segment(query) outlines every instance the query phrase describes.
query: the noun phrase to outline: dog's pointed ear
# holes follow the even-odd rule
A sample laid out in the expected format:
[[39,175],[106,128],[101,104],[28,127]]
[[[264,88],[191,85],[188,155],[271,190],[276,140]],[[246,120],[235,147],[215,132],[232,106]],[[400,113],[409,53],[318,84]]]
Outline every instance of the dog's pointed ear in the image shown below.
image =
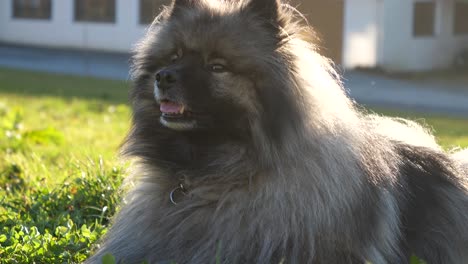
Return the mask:
[[250,0],[246,7],[247,10],[258,15],[268,21],[273,22],[277,22],[279,18],[280,6],[280,0]]

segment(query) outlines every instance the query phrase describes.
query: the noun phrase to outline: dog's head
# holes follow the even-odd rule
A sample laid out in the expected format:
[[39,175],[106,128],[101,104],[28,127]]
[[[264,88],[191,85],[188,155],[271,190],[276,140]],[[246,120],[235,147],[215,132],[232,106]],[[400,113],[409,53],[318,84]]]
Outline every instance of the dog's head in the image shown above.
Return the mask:
[[[178,132],[208,130],[228,133],[246,131],[255,122],[259,121],[268,126],[265,130],[273,131],[283,124],[281,119],[291,120],[295,118],[291,113],[295,94],[287,88],[291,87],[292,55],[280,50],[294,32],[287,31],[289,17],[284,14],[278,0],[253,0],[249,2],[208,0],[177,0],[170,6],[155,21],[138,47],[134,60],[134,75],[136,86],[133,92],[135,110],[150,111],[157,113],[159,121],[163,128]],[[154,99],[153,109],[138,107],[138,103]]]

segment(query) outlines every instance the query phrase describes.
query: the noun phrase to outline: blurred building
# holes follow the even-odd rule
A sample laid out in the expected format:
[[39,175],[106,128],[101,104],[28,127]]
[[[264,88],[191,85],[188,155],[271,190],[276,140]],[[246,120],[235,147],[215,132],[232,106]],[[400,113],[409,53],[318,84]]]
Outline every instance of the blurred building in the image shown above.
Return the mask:
[[[391,71],[418,71],[449,67],[453,64],[459,54],[468,49],[468,0],[291,0],[291,3],[304,13],[319,34],[321,51],[345,68],[364,67],[378,67]],[[129,52],[132,46],[144,33],[145,29],[163,4],[168,4],[171,0],[1,0],[0,5],[0,42],[18,44],[64,48],[87,49],[121,52]]]

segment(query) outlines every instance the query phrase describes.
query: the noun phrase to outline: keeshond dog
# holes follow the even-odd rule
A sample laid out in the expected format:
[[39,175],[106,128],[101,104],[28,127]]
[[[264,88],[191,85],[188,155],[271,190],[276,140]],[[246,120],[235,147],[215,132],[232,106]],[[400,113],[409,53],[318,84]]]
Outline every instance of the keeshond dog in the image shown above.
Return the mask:
[[291,263],[408,263],[414,254],[428,263],[468,263],[468,151],[445,153],[424,128],[410,121],[382,117],[361,111],[347,96],[330,62],[318,54],[310,39],[310,29],[295,9],[277,0],[176,0],[158,16],[137,48],[133,60],[131,101],[133,108],[133,126],[124,145],[123,153],[134,159],[130,188],[121,209],[96,253],[87,263],[99,263],[103,254],[110,253],[124,263]]

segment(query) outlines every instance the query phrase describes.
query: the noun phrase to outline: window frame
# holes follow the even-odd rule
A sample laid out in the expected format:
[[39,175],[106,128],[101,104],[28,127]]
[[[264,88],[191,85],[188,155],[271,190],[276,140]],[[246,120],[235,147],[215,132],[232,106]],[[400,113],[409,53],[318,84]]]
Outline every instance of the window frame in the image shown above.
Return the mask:
[[[437,1],[433,0],[415,0],[412,4],[412,38],[432,38],[437,36],[438,32],[438,6]],[[430,31],[423,27],[418,27],[418,25],[424,25],[424,23],[418,23],[418,21],[424,20],[424,18],[418,17],[418,13],[417,5],[432,5],[432,19],[428,19],[433,23]],[[422,15],[424,14],[419,14]]]
[[[11,0],[11,18],[17,20],[25,20],[46,21],[51,21],[53,18],[53,2],[52,0],[36,0],[39,1],[39,7],[43,1],[47,2],[46,3],[47,12],[46,16],[42,17],[38,16],[25,16],[17,13],[17,8],[22,8],[16,6],[19,5],[18,0]],[[28,8],[31,9],[33,8]]]
[[[468,36],[468,1],[463,1],[457,0],[459,1],[454,1],[453,12],[453,21],[452,25],[453,29],[452,32],[454,36]],[[463,5],[465,5],[466,11],[466,15],[464,18],[464,20],[462,19],[460,23],[457,23],[457,6],[458,4]],[[461,25],[465,25],[465,28],[460,29],[456,26],[460,24]],[[463,18],[461,14],[460,16]],[[465,23],[462,22],[466,21],[465,22]]]
[[[108,18],[102,19],[97,19],[94,17],[84,14],[83,14],[81,18],[79,14],[80,10],[80,3],[84,5],[87,3],[81,0],[74,0],[73,5],[73,21],[76,23],[87,23],[108,24],[116,24],[117,22],[117,0],[98,0],[101,1],[110,1],[112,9],[109,11],[112,17]],[[84,0],[87,1],[98,1],[96,0]],[[82,11],[85,12],[86,10]]]

